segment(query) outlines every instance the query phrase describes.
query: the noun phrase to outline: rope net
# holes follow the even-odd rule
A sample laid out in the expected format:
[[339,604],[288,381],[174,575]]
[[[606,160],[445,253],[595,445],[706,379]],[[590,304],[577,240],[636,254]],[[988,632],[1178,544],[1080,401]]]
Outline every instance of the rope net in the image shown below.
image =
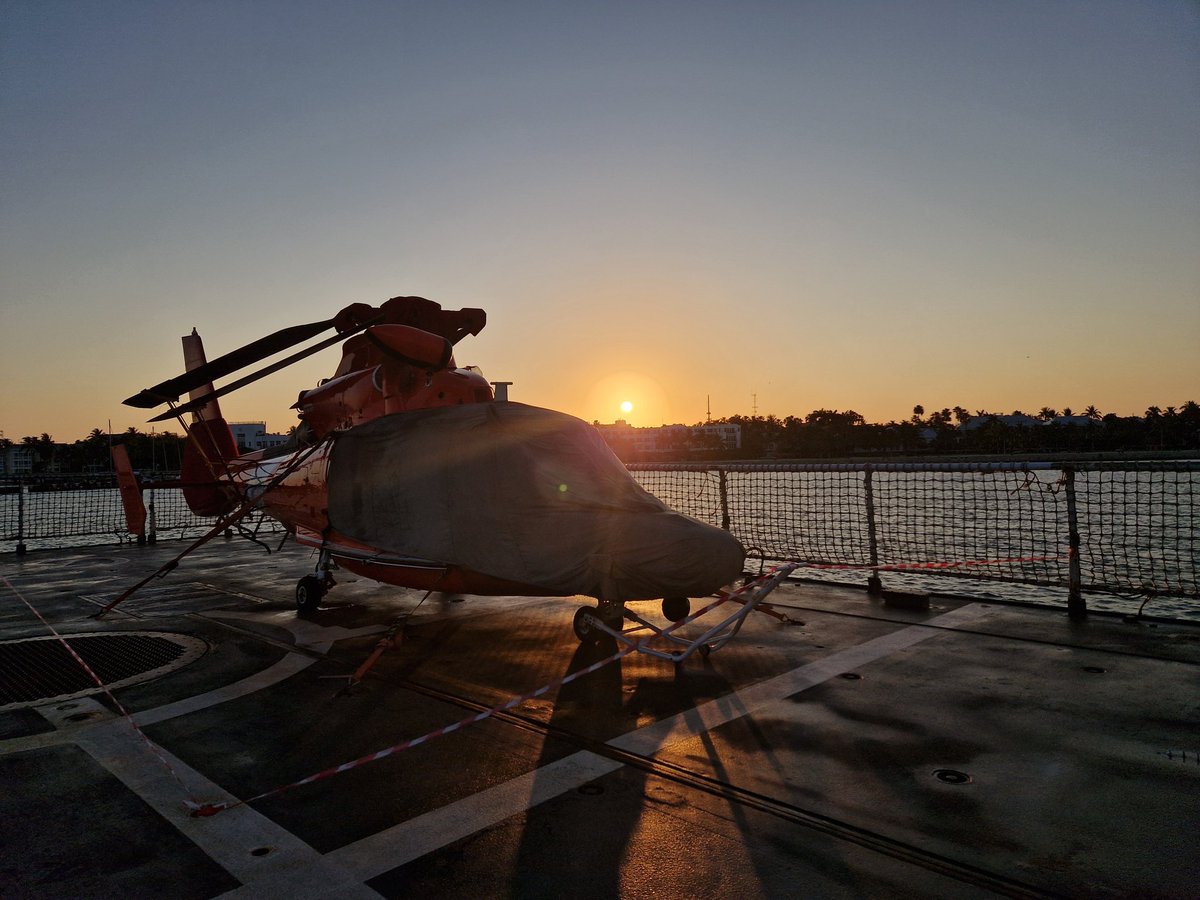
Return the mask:
[[[635,464],[629,469],[644,486],[675,509],[733,532],[756,558],[775,561],[797,560],[819,566],[918,570],[924,575],[954,576],[1056,587],[1069,587],[1072,510],[1079,541],[1079,588],[1086,591],[1200,597],[1200,549],[1197,496],[1200,491],[1200,462],[1161,463],[1015,464]],[[0,484],[0,551],[11,551],[18,541],[45,548],[129,540],[120,498],[111,476],[59,476]],[[207,531],[217,520],[192,515],[179,490],[159,489],[144,493],[159,538],[183,538]],[[240,525],[253,535],[283,532],[280,524],[255,513]]]
[[[30,479],[4,486],[0,498],[0,550],[11,550],[18,540],[40,547],[63,547],[135,540],[127,531],[124,511],[114,476],[76,476]],[[143,501],[149,509],[153,504],[153,520],[157,538],[166,540],[180,539],[202,533],[213,526],[218,519],[194,516],[179,489],[154,489],[143,492]],[[283,533],[283,525],[256,512],[242,521],[243,528],[252,533]]]
[[1181,469],[1165,465],[1128,470],[1095,469],[1078,472],[1075,484],[1079,507],[1080,552],[1083,587],[1087,590],[1106,590],[1110,587],[1145,594],[1167,593],[1182,596],[1200,596],[1200,505],[1196,499],[1200,491],[1200,468]]
[[1011,465],[793,465],[789,464],[635,465],[630,468],[647,489],[681,511],[716,525],[726,524],[754,556],[769,560],[799,560],[819,566],[915,570],[932,574],[1061,587],[1069,587],[1072,505],[1079,539],[1080,587],[1089,591],[1200,596],[1197,507],[1200,465],[1180,464],[1072,465],[1073,485],[1068,480],[1066,467],[1047,464]]

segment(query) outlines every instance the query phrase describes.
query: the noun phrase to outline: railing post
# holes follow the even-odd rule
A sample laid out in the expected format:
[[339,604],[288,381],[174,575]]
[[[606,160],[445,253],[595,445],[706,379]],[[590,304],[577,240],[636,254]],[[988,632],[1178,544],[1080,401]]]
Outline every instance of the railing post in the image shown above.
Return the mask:
[[27,486],[22,480],[18,487],[18,513],[17,536],[16,554],[19,556],[24,556],[27,550],[24,540],[24,526]]
[[148,544],[156,544],[156,520],[155,495],[154,488],[150,488],[149,492],[148,511],[148,525],[146,539]]
[[1087,606],[1081,592],[1080,537],[1078,527],[1077,506],[1075,486],[1075,469],[1067,464],[1063,470],[1066,499],[1068,526],[1069,552],[1068,613],[1071,619],[1082,619],[1087,617]]
[[[864,467],[864,493],[867,521],[867,528],[869,551],[869,562],[873,567],[878,565],[878,551],[875,516],[875,508],[873,492],[873,467],[867,463]],[[868,579],[868,592],[874,594],[882,594],[882,583],[877,570],[873,569]]]
[[730,527],[730,520],[727,491],[727,473],[723,468],[718,470],[719,478],[719,493],[722,517],[721,522],[721,526],[724,530],[728,531]]

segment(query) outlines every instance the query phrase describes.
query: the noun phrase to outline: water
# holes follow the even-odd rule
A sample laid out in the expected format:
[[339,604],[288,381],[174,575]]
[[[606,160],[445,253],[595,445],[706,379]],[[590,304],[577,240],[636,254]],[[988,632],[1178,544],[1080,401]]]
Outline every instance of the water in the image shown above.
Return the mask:
[[[871,472],[869,481],[862,467],[740,467],[727,467],[723,483],[719,472],[639,468],[633,474],[651,491],[679,510],[719,526],[728,516],[728,526],[754,554],[773,560],[803,560],[847,567],[839,570],[807,568],[799,574],[819,580],[864,585],[873,562],[883,565],[956,564],[936,574],[925,571],[880,573],[886,589],[962,594],[979,598],[1066,605],[1069,580],[1070,513],[1064,473],[1060,469],[979,471],[922,469]],[[1150,592],[1146,614],[1200,619],[1200,544],[1198,540],[1196,499],[1200,492],[1200,472],[1156,466],[1137,471],[1077,470],[1071,495],[1075,499],[1081,582],[1089,608],[1136,613]]]
[[[0,494],[0,552],[14,551],[17,545],[18,523],[28,549],[41,549],[107,545],[130,542],[135,539],[126,530],[124,513],[118,490],[113,489],[29,492],[25,494],[23,517],[21,509],[21,498],[16,492]],[[215,524],[216,519],[198,517],[192,514],[178,490],[147,491],[144,497],[149,512],[151,505],[158,540],[170,540],[199,537]],[[283,529],[278,523],[254,513],[243,520],[242,526],[260,533],[282,533]]]

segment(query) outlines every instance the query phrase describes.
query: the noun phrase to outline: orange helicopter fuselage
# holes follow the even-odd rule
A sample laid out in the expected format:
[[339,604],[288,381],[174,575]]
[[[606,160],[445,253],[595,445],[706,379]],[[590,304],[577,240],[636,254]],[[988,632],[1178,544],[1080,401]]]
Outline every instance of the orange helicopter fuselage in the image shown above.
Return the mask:
[[483,328],[483,310],[447,311],[422,298],[400,297],[375,308],[358,304],[339,313],[339,330],[379,320],[344,343],[342,359],[333,377],[300,394],[295,406],[301,420],[296,432],[301,446],[282,455],[262,451],[224,460],[234,497],[257,499],[258,508],[294,532],[298,543],[328,551],[341,567],[377,581],[414,588],[481,594],[546,594],[545,590],[430,561],[394,557],[335,531],[328,518],[328,472],[333,439],[338,433],[382,416],[420,409],[494,401],[493,389],[477,368],[458,368],[452,354],[452,340]]

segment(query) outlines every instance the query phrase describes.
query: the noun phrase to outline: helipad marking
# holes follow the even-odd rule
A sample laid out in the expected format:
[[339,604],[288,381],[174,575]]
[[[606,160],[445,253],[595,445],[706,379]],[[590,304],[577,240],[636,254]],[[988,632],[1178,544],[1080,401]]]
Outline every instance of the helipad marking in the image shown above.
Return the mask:
[[[278,892],[292,897],[325,896],[331,887],[341,896],[378,897],[364,882],[621,768],[624,763],[582,750],[554,763],[362,839],[323,856],[300,839],[244,804],[218,818],[194,819],[179,805],[179,787],[147,758],[152,748],[117,721],[80,730],[72,739],[244,885],[225,896],[261,896]],[[916,644],[938,633],[938,628],[951,628],[979,617],[985,606],[970,604],[919,625],[910,626],[828,656],[807,665],[612,740],[609,746],[648,755],[776,703],[843,673]],[[269,669],[230,686],[138,714],[137,719],[146,725],[199,709],[262,689],[307,667],[314,660],[301,654],[289,654]],[[233,801],[233,797],[168,752],[155,747],[196,796]],[[248,847],[272,847],[271,852],[259,858],[247,852]]]
[[276,663],[264,670],[230,685],[134,714],[133,719],[140,726],[155,724],[164,720],[187,714],[248,695],[271,686],[288,678],[313,664],[315,659],[299,653],[288,653]]
[[[424,855],[523,812],[622,767],[623,763],[586,751],[580,751],[554,763],[327,853],[326,857],[364,881],[383,874]],[[608,746],[649,756],[668,745],[693,738],[709,730],[779,702],[849,670],[880,659],[979,617],[986,608],[978,604],[970,604],[917,625],[910,626],[830,655],[792,671],[613,739]]]
[[359,840],[329,853],[326,858],[364,881],[382,874],[567,792],[622,767],[623,763],[586,751],[581,751],[546,766]]
[[[355,897],[379,897],[353,873],[348,873],[282,827],[246,805],[230,811],[222,820],[192,818],[180,801],[179,785],[165,775],[145,741],[122,722],[117,721],[82,731],[74,741],[163,817],[244,885],[253,884],[253,896],[269,896],[263,887],[281,880],[288,886],[287,897],[318,896],[294,889],[302,886],[298,873],[303,872],[310,891],[319,886],[324,896]],[[156,751],[163,756],[180,779],[195,796],[235,798],[159,746]],[[270,847],[270,852],[258,857],[249,851],[258,847]]]

